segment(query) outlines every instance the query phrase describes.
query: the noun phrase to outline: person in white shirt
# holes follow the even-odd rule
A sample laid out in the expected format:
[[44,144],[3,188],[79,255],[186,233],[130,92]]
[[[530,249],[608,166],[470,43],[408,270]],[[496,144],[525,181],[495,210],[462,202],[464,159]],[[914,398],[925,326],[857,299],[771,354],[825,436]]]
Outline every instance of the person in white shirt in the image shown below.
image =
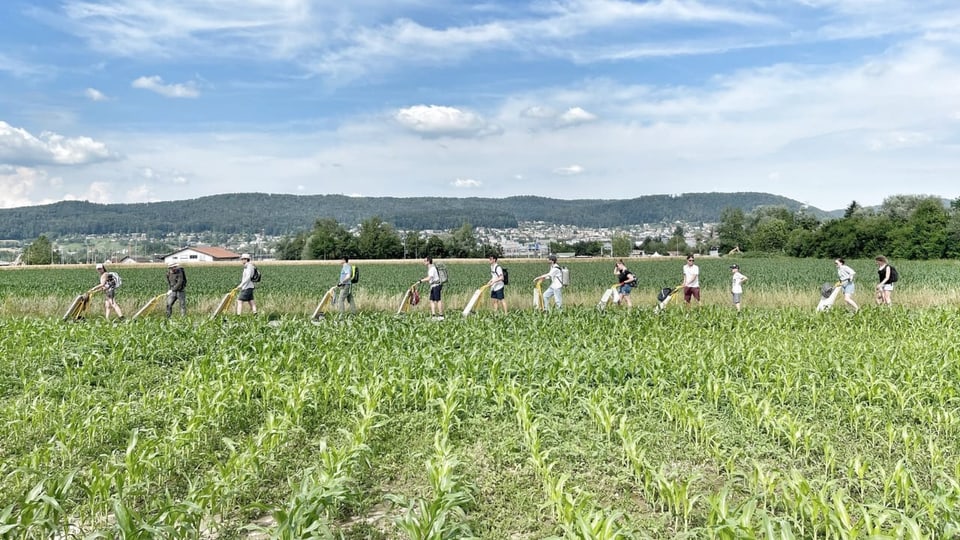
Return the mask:
[[543,294],[544,309],[549,309],[549,299],[553,298],[555,306],[558,310],[562,308],[562,269],[557,263],[557,257],[551,254],[548,258],[551,264],[551,268],[547,273],[534,278],[534,282],[540,282],[547,279],[551,280],[549,287]]
[[692,298],[695,298],[699,307],[701,303],[700,288],[699,278],[700,272],[699,267],[695,264],[693,255],[689,255],[686,260],[686,265],[684,265],[682,270],[683,276],[683,285],[685,306],[689,306]]
[[488,257],[490,265],[491,278],[488,283],[490,287],[493,311],[496,312],[498,308],[502,309],[503,313],[507,314],[507,304],[505,299],[504,282],[504,273],[502,267],[498,264],[498,256],[492,255]]
[[852,307],[854,313],[859,312],[859,307],[852,297],[855,291],[854,279],[856,272],[850,267],[846,265],[844,258],[836,258],[835,263],[838,274],[838,278],[841,284],[845,302]]
[[429,283],[430,289],[430,293],[429,298],[430,302],[431,316],[441,319],[445,316],[443,314],[442,291],[442,284],[439,272],[433,262],[432,257],[425,257],[424,262],[427,267],[427,276],[419,281]]
[[241,279],[239,295],[237,297],[236,312],[239,316],[242,312],[242,307],[244,303],[248,304],[253,314],[257,315],[257,308],[254,299],[254,294],[255,284],[252,280],[256,268],[252,262],[249,254],[245,253],[239,258],[243,263],[243,270]]
[[743,291],[743,283],[748,280],[747,276],[741,273],[738,265],[734,264],[729,267],[732,272],[732,285],[731,290],[733,303],[738,313],[741,311],[741,298]]

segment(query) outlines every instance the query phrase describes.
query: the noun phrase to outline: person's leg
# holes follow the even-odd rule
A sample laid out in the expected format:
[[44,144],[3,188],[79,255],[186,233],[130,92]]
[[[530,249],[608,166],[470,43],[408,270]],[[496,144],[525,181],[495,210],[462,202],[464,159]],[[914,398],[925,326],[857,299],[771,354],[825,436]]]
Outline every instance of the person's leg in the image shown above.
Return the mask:
[[558,288],[556,289],[552,289],[554,293],[555,308],[559,311],[562,307],[563,302],[562,297],[562,288]]
[[172,314],[172,309],[174,304],[177,300],[177,293],[173,292],[168,294],[166,298],[165,305],[165,312],[166,318],[170,318]]
[[550,306],[550,299],[554,297],[554,303],[556,303],[555,294],[555,290],[552,288],[548,288],[542,295],[543,304],[542,309],[549,312]]
[[182,316],[186,316],[186,296],[185,291],[180,291],[177,293],[180,306],[180,311]]

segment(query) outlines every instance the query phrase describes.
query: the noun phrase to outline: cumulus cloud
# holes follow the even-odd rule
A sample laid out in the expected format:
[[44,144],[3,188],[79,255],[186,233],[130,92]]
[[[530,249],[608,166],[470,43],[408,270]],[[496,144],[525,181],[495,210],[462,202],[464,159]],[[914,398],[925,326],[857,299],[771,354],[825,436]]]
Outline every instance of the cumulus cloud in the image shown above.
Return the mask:
[[552,171],[555,174],[561,176],[573,176],[581,174],[585,171],[584,167],[580,165],[575,164],[573,165],[556,168]]
[[396,111],[393,116],[394,120],[407,129],[424,136],[433,137],[474,137],[488,135],[499,132],[499,128],[489,123],[476,113],[452,107],[432,105],[418,105]]
[[134,80],[130,85],[134,88],[143,89],[151,91],[166,97],[175,98],[195,98],[199,97],[200,93],[194,82],[165,84],[160,76],[143,76]]
[[474,179],[468,178],[458,178],[451,182],[451,186],[458,188],[477,188],[482,186],[482,182]]
[[0,208],[11,208],[34,204],[30,197],[35,187],[43,178],[43,173],[35,169],[24,167],[16,167],[4,165],[0,165]]
[[591,122],[597,119],[597,116],[587,111],[580,107],[572,107],[568,109],[557,118],[558,124],[562,126],[572,126]]
[[91,182],[87,187],[85,191],[78,195],[71,193],[66,194],[62,200],[82,200],[96,203],[105,204],[113,202],[110,195],[112,191],[111,183],[106,182]]
[[107,96],[98,90],[94,88],[87,88],[84,93],[85,96],[92,101],[98,102],[108,100]]
[[28,166],[45,165],[79,165],[116,159],[115,155],[109,150],[105,144],[88,137],[68,137],[50,132],[43,132],[38,136],[34,136],[22,128],[16,128],[0,120],[0,163]]

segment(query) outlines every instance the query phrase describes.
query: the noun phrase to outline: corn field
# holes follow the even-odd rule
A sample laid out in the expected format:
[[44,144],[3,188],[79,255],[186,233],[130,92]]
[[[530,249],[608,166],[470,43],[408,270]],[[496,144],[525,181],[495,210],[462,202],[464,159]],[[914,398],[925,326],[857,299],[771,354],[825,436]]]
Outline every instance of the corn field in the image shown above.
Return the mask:
[[[852,317],[840,308],[818,314],[808,307],[748,310],[738,317],[728,306],[706,306],[699,310],[575,310],[546,314],[517,310],[505,316],[448,317],[445,321],[373,311],[311,323],[294,312],[270,318],[145,318],[116,325],[94,316],[81,323],[64,323],[53,317],[0,318],[0,423],[0,538],[315,538],[440,539],[469,538],[948,539],[960,534],[960,320],[954,309],[866,309]],[[64,277],[63,291],[88,286],[87,272]],[[527,268],[513,263],[510,282],[519,284]],[[264,280],[279,279],[281,267],[264,266]],[[201,287],[203,272],[189,270],[190,285]],[[124,285],[137,283],[137,274],[125,271]],[[416,278],[422,266],[411,266],[407,282]],[[231,267],[219,288],[232,285]],[[290,267],[292,272],[314,272],[314,267]]]

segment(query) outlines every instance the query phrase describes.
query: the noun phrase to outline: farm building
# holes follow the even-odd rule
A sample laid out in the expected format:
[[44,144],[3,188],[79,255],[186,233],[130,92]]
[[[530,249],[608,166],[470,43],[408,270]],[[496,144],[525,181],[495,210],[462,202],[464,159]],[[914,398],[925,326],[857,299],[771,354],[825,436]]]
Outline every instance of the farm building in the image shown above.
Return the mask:
[[229,261],[238,261],[240,255],[219,247],[198,246],[181,249],[163,257],[164,262],[168,264],[171,262],[206,262]]

